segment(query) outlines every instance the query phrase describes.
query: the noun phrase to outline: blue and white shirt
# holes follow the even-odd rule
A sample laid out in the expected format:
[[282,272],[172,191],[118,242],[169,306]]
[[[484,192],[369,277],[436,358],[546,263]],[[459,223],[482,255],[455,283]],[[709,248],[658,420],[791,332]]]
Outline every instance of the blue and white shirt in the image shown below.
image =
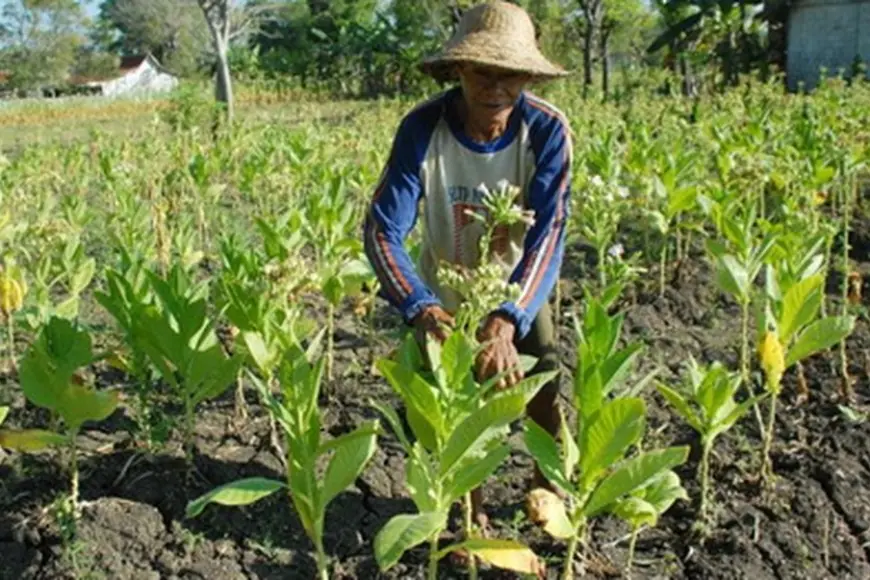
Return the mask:
[[[404,116],[393,142],[391,153],[374,195],[364,229],[365,251],[380,281],[383,295],[409,323],[425,306],[439,304],[449,312],[455,312],[460,302],[454,293],[438,284],[437,271],[440,261],[474,267],[482,226],[467,215],[466,210],[479,211],[483,209],[481,184],[492,191],[502,179],[521,188],[525,207],[534,212],[534,226],[514,225],[494,253],[500,258],[510,282],[519,284],[522,290],[519,300],[502,304],[499,309],[516,324],[519,337],[526,335],[557,280],[564,251],[564,234],[569,203],[572,148],[569,126],[563,114],[547,102],[527,92],[521,94],[511,114],[505,134],[488,143],[474,142],[465,134],[453,100],[463,98],[458,87],[439,94]],[[403,243],[416,222],[421,208],[424,227],[419,263],[415,266]]]

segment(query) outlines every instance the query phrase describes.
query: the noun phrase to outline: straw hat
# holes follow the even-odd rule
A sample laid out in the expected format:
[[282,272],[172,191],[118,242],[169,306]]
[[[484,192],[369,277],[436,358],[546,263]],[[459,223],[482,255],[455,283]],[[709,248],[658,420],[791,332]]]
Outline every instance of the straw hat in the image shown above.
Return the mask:
[[519,6],[503,1],[494,1],[477,5],[464,13],[453,36],[446,44],[440,53],[424,60],[420,66],[421,70],[441,82],[455,79],[453,65],[460,62],[473,62],[527,73],[537,80],[557,78],[568,74],[562,67],[551,62],[540,52],[536,42],[534,25],[528,13]]

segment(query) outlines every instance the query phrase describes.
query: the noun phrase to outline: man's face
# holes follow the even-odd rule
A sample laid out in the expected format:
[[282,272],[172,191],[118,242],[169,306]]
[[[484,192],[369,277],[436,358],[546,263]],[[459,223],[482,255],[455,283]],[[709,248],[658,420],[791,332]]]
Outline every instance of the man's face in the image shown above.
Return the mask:
[[495,117],[511,108],[530,79],[528,74],[475,64],[463,63],[458,66],[457,70],[465,98],[469,107],[474,114],[486,117]]

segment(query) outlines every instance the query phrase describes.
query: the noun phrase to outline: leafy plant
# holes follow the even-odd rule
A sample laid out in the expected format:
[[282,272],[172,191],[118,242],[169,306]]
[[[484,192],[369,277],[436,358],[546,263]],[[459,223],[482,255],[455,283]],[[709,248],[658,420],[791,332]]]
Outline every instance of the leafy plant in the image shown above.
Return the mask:
[[[267,409],[284,429],[289,448],[285,482],[261,478],[250,478],[237,481],[219,487],[190,502],[186,510],[187,517],[198,517],[209,503],[238,506],[251,504],[279,490],[287,490],[307,535],[316,548],[318,577],[323,580],[329,578],[328,563],[323,542],[326,508],[332,500],[354,482],[376,451],[379,422],[371,420],[350,433],[328,441],[321,441],[321,420],[318,400],[324,367],[324,358],[315,359],[315,349],[319,347],[319,341],[315,341],[307,351],[295,344],[282,351],[277,373],[281,389],[281,397],[274,396],[268,382],[252,373],[250,374]],[[328,458],[324,471],[318,468]]]
[[[426,541],[430,542],[428,577],[433,580],[437,577],[438,560],[453,551],[462,550],[493,565],[528,573],[538,573],[539,563],[530,550],[516,543],[477,538],[473,536],[469,494],[486,480],[508,456],[510,449],[503,441],[509,424],[523,414],[528,403],[540,387],[555,376],[555,372],[538,374],[527,378],[507,391],[491,393],[501,374],[480,385],[474,379],[474,361],[477,350],[463,332],[455,331],[441,346],[435,340],[428,343],[427,352],[432,375],[423,371],[423,356],[414,338],[409,335],[403,343],[395,360],[381,359],[377,367],[403,401],[413,440],[407,434],[396,412],[392,408],[376,403],[372,403],[387,420],[407,455],[406,485],[419,513],[394,516],[377,534],[374,541],[375,557],[382,571],[392,568],[406,551]],[[465,541],[439,550],[438,537],[447,526],[448,513],[454,502],[465,498]]]
[[27,285],[20,267],[11,262],[6,262],[5,267],[0,267],[0,310],[6,329],[6,347],[10,370],[15,369],[14,314],[22,308],[27,290]]
[[762,399],[764,395],[755,397],[739,402],[735,398],[741,382],[739,374],[730,373],[724,366],[717,362],[705,367],[698,364],[694,357],[690,357],[686,367],[686,374],[680,388],[673,388],[661,383],[657,384],[658,390],[686,422],[700,435],[702,454],[698,469],[698,476],[700,483],[700,505],[699,512],[703,524],[711,523],[710,509],[711,499],[709,473],[709,456],[718,436],[730,429],[751,407]]
[[98,359],[92,354],[90,334],[75,327],[71,321],[53,316],[42,328],[36,340],[22,358],[19,373],[22,392],[30,403],[59,415],[63,421],[64,431],[58,432],[39,429],[15,430],[0,430],[0,446],[19,451],[38,451],[50,446],[58,446],[66,449],[69,454],[68,466],[71,484],[68,506],[74,517],[78,509],[79,483],[77,436],[85,422],[103,420],[113,413],[119,403],[120,395],[115,391],[99,391],[86,384],[81,371]]
[[578,413],[574,434],[564,420],[559,443],[533,421],[525,421],[525,445],[551,484],[565,494],[568,505],[557,499],[548,500],[546,512],[530,510],[532,519],[538,523],[553,537],[568,540],[568,549],[562,576],[566,579],[573,578],[573,563],[578,543],[585,545],[589,518],[612,512],[633,493],[640,491],[669,470],[685,461],[688,455],[688,447],[673,447],[662,449],[645,449],[629,456],[631,448],[640,444],[645,429],[646,405],[641,398],[634,396],[640,387],[632,388],[613,399],[614,390],[628,371],[637,346],[610,357],[621,319],[608,317],[601,304],[593,302],[582,327],[577,323],[578,347],[578,369],[574,377],[573,404]]
[[782,294],[778,293],[774,284],[768,294],[764,320],[765,330],[759,342],[758,353],[765,376],[765,386],[770,396],[770,404],[762,451],[762,475],[769,483],[774,476],[770,459],[770,450],[774,436],[776,405],[781,389],[781,381],[786,370],[800,361],[838,343],[851,333],[854,327],[855,317],[849,315],[817,318],[820,306],[824,280],[820,274],[814,274],[795,283]]

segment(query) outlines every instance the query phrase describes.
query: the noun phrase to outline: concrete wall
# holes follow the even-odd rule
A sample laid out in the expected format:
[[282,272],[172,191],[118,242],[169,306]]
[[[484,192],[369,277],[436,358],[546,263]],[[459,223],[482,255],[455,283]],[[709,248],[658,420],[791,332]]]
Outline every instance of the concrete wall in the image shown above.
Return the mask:
[[789,89],[798,89],[798,83],[803,82],[806,88],[812,88],[818,83],[821,67],[826,67],[829,74],[837,74],[840,67],[849,71],[856,55],[860,55],[866,63],[870,63],[870,0],[797,0],[791,10],[788,24],[787,73]]

